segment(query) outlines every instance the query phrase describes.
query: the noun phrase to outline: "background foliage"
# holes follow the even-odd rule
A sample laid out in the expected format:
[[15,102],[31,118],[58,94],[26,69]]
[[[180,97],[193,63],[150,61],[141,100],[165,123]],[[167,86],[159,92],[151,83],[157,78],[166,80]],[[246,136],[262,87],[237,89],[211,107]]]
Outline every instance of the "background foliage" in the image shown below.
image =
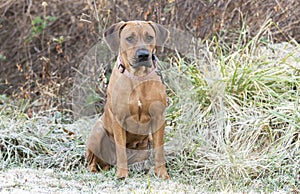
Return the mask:
[[[150,20],[166,25],[170,29],[175,28],[184,32],[184,40],[178,40],[175,31],[171,31],[171,41],[181,44],[185,42],[190,43],[190,37],[194,38],[190,49],[175,49],[171,46],[159,54],[162,73],[166,81],[169,105],[166,112],[167,125],[165,141],[168,170],[175,183],[173,190],[202,192],[213,191],[264,191],[299,192],[300,172],[300,112],[299,106],[300,78],[300,45],[300,2],[296,0],[262,0],[218,0],[214,1],[202,0],[161,0],[139,1],[103,0],[31,1],[6,0],[0,2],[0,132],[0,169],[4,170],[18,166],[43,169],[54,169],[58,172],[75,172],[75,175],[57,175],[78,181],[89,191],[94,188],[96,192],[107,187],[104,183],[110,182],[112,189],[118,188],[118,182],[113,181],[115,169],[106,172],[97,182],[94,177],[85,171],[85,141],[94,119],[74,119],[73,89],[87,88],[93,94],[85,100],[98,108],[97,112],[101,113],[105,98],[105,92],[110,72],[110,65],[115,60],[103,43],[102,36],[104,30],[113,23],[123,20]],[[143,173],[132,171],[135,189],[130,188],[124,192],[134,192],[137,188],[151,192],[152,184],[157,185],[155,181]],[[96,63],[97,70],[89,69],[89,63]],[[147,189],[141,188],[147,178]],[[80,83],[87,78],[87,85]],[[96,62],[91,60],[97,54]]]
[[288,1],[280,1],[270,0],[264,1],[254,0],[233,0],[227,1],[219,0],[215,1],[199,0],[161,0],[139,1],[127,1],[115,0],[111,1],[101,0],[96,1],[92,0],[59,1],[55,0],[44,1],[26,1],[8,0],[0,4],[1,19],[0,24],[0,61],[1,65],[0,78],[0,92],[18,97],[26,98],[32,101],[38,97],[43,97],[43,101],[37,105],[49,107],[53,106],[70,107],[69,91],[65,89],[72,85],[72,78],[75,74],[74,71],[88,50],[102,38],[103,30],[113,23],[123,20],[150,20],[188,32],[194,37],[209,41],[214,35],[222,36],[226,42],[236,42],[240,35],[239,31],[243,28],[246,35],[242,41],[246,41],[257,34],[265,22],[271,19],[274,24],[268,29],[274,42],[287,41],[291,38],[300,41],[299,25],[300,19],[300,2],[296,0]]

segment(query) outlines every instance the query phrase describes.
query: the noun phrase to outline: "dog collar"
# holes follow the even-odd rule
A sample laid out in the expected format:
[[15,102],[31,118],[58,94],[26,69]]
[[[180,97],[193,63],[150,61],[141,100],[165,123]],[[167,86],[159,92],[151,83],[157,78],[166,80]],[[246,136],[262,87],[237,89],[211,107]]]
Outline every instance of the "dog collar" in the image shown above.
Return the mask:
[[154,68],[151,72],[144,76],[136,76],[131,73],[127,70],[123,64],[120,56],[118,56],[118,68],[119,72],[123,74],[129,78],[133,80],[139,81],[143,81],[149,79],[157,70],[157,62],[156,57],[154,54],[153,60],[154,64]]

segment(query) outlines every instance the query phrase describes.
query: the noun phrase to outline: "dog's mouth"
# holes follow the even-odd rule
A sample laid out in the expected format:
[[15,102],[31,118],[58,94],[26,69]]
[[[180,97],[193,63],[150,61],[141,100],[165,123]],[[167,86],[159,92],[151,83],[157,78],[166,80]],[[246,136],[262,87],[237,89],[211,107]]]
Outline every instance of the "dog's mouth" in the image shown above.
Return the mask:
[[143,60],[137,59],[133,59],[133,63],[130,65],[134,68],[142,67],[146,67],[148,68],[152,67],[152,63],[153,64],[151,59]]

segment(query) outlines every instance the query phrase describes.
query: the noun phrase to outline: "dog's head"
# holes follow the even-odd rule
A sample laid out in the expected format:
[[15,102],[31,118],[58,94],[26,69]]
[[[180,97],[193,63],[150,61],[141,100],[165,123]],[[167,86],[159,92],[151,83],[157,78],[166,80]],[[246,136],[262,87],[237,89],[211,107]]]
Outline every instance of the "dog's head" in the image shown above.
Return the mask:
[[148,21],[131,21],[127,22],[120,22],[115,24],[108,28],[104,35],[105,39],[111,50],[115,52],[119,52],[123,64],[130,71],[141,75],[153,66],[153,56],[156,47],[162,47],[169,35],[169,31],[161,25]]

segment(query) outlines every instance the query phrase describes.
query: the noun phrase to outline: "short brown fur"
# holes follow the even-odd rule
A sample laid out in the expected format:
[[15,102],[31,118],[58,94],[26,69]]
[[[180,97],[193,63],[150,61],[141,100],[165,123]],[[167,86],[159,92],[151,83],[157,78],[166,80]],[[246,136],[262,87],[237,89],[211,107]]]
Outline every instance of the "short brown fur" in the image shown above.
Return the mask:
[[[130,79],[120,72],[118,68],[118,63],[117,61],[112,73],[107,91],[107,102],[105,106],[104,113],[95,125],[87,144],[87,152],[86,154],[89,165],[89,170],[96,173],[99,169],[106,170],[112,165],[96,156],[97,151],[105,152],[109,152],[108,155],[116,155],[117,174],[116,178],[124,178],[128,177],[128,161],[126,149],[143,150],[148,149],[150,140],[153,139],[153,145],[155,152],[155,172],[157,176],[165,179],[169,179],[164,159],[164,130],[165,126],[164,115],[164,110],[166,106],[166,94],[165,87],[162,83],[159,75],[155,74],[142,82]],[[168,37],[169,32],[161,26],[152,22],[140,21],[131,21],[129,22],[120,22],[110,27],[105,33],[105,38],[112,51],[117,51],[122,62],[126,69],[135,76],[140,77],[148,75],[154,68],[154,63],[152,59],[148,59],[149,66],[135,66],[137,57],[137,53],[140,48],[149,51],[150,55],[154,53],[157,46],[161,47]],[[106,132],[115,145],[115,150],[111,150],[101,147],[98,143],[99,139],[97,135],[102,127]]]

